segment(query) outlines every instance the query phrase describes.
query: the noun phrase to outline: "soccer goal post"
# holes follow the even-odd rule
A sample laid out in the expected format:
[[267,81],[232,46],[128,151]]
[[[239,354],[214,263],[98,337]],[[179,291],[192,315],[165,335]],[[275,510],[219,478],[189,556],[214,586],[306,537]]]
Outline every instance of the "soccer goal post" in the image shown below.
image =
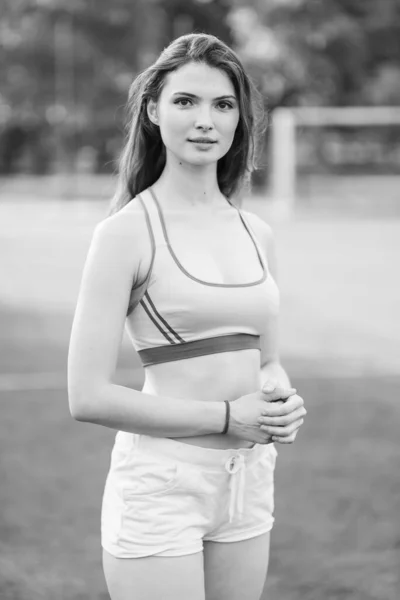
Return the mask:
[[282,207],[288,215],[293,211],[296,200],[296,181],[298,158],[296,154],[297,134],[299,128],[303,129],[309,127],[362,127],[400,125],[400,107],[379,107],[305,107],[279,108],[274,110],[271,121],[270,156],[269,160],[270,168],[270,194],[274,202]]

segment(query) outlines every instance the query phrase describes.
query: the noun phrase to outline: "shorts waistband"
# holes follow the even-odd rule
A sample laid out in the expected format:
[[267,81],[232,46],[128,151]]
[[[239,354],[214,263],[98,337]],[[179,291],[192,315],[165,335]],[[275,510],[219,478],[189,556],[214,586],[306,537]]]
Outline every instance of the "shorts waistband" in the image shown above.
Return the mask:
[[205,467],[224,468],[227,461],[234,457],[240,460],[242,464],[249,465],[257,461],[261,454],[265,453],[266,447],[262,444],[256,444],[250,448],[224,449],[205,448],[166,438],[161,438],[139,434],[132,434],[133,438],[134,446],[144,452],[162,457],[192,464],[194,463]]

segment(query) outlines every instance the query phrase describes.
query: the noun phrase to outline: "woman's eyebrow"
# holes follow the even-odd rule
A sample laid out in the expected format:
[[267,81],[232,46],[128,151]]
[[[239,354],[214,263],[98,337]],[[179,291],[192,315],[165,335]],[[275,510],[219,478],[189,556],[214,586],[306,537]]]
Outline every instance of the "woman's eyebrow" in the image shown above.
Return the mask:
[[[176,92],[172,95],[184,95],[195,99],[199,99],[199,96],[196,95],[188,92]],[[236,97],[236,96],[228,94],[229,95],[225,95],[214,98],[214,100],[218,100],[229,99],[237,100]]]

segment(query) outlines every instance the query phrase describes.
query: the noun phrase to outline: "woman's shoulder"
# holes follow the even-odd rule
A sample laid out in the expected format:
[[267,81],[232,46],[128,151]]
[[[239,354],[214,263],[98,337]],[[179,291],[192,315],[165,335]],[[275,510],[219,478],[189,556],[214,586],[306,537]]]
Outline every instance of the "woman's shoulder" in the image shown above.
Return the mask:
[[147,230],[146,217],[142,206],[138,197],[134,197],[124,206],[116,212],[107,216],[97,224],[94,231],[95,237],[100,238],[114,238],[122,244],[128,241],[138,241],[146,234]]
[[151,239],[148,232],[145,214],[139,200],[135,197],[117,212],[106,217],[96,225],[92,239],[92,253],[99,256],[104,263],[113,264],[114,259],[120,268],[132,275],[134,281],[143,279],[148,270],[152,260],[153,254]]
[[267,245],[273,241],[273,232],[272,228],[265,220],[255,213],[247,210],[240,209],[240,211],[244,216],[247,220],[256,235],[264,240]]
[[115,213],[107,216],[96,225],[94,229],[91,243],[94,250],[101,249],[109,255],[119,255],[121,260],[125,260],[131,265],[141,266],[149,264],[152,258],[153,251],[151,239],[148,229],[145,213],[138,198],[135,197],[122,208]]

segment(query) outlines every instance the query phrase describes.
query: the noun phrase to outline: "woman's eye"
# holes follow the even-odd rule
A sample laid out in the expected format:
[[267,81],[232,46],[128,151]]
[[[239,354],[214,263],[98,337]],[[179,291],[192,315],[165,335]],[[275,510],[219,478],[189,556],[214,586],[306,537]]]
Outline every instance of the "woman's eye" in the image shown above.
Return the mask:
[[178,104],[182,106],[187,106],[187,104],[181,104],[184,103],[190,103],[191,101],[190,99],[186,98],[178,98],[174,103],[174,104]]
[[[219,105],[222,109],[223,110],[230,109],[234,107],[229,103],[224,101],[223,101],[219,103]],[[227,108],[225,108],[222,106],[220,105],[223,105]]]

